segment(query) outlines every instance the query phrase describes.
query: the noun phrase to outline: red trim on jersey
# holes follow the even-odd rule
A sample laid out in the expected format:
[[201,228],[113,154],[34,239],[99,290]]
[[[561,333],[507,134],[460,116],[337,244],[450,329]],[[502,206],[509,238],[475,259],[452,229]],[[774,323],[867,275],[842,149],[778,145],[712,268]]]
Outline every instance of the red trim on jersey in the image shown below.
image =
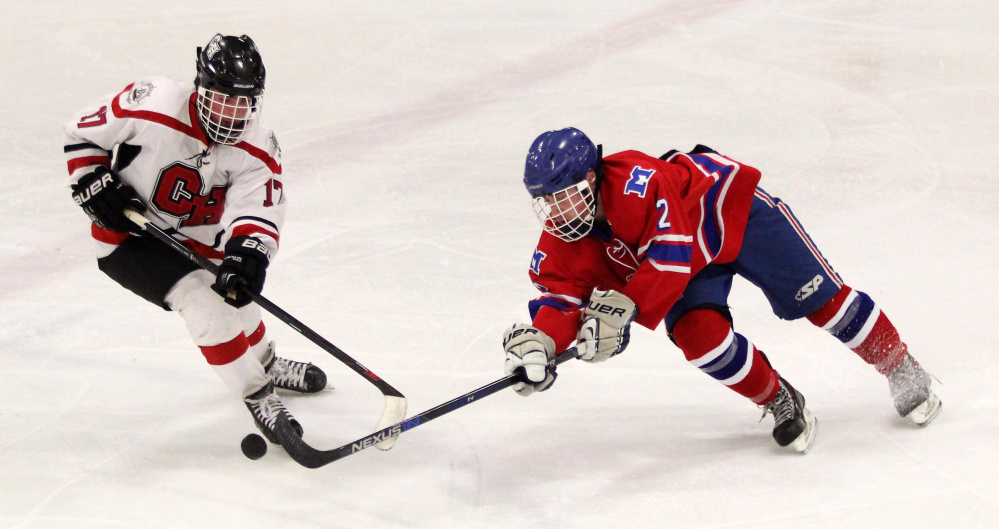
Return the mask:
[[232,229],[231,237],[244,236],[254,236],[260,234],[270,237],[277,243],[279,243],[279,238],[278,234],[253,224],[243,224]]
[[236,360],[244,354],[249,348],[249,344],[245,334],[241,333],[231,340],[217,345],[209,346],[199,346],[203,354],[210,365],[217,366],[228,364]]
[[252,156],[260,160],[271,170],[273,174],[278,175],[282,174],[282,167],[274,158],[267,154],[267,152],[246,142],[239,142],[233,146],[242,150],[243,150]]
[[247,335],[248,342],[251,347],[257,345],[262,339],[266,333],[266,329],[262,320],[257,328],[248,336]]
[[135,83],[129,85],[120,93],[112,99],[112,111],[116,118],[128,118],[145,120],[159,124],[180,132],[205,143],[204,135],[199,129],[166,115],[151,111],[143,110],[126,110],[122,108],[119,102],[120,97],[131,89]]
[[86,157],[75,158],[68,161],[67,164],[69,174],[72,175],[77,170],[84,167],[99,165],[109,167],[110,165],[110,158],[107,156],[88,156]]
[[94,239],[100,242],[113,245],[118,245],[130,237],[131,233],[110,230],[100,227],[95,224],[91,224],[91,234]]

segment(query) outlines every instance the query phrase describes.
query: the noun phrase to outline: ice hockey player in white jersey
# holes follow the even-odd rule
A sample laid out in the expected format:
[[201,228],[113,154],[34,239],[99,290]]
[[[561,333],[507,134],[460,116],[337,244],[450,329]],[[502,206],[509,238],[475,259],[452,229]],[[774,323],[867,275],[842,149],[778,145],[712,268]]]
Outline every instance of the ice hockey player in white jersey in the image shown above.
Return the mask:
[[[272,443],[278,442],[273,431],[278,413],[287,411],[274,388],[306,393],[318,392],[326,386],[326,374],[316,366],[279,357],[267,337],[260,309],[244,292],[261,293],[268,264],[277,251],[287,203],[282,177],[280,148],[272,130],[259,122],[265,83],[265,67],[252,39],[216,34],[204,48],[197,48],[197,75],[193,84],[157,77],[140,80],[87,106],[65,125],[65,149],[73,198],[92,220],[91,235],[96,242],[98,266],[108,276],[138,296],[182,317],[191,337],[232,394],[244,401],[258,427]],[[142,235],[142,230],[123,215],[125,208],[135,209],[197,253],[221,264],[215,277],[154,238]],[[292,425],[301,433],[301,425],[292,419]]]

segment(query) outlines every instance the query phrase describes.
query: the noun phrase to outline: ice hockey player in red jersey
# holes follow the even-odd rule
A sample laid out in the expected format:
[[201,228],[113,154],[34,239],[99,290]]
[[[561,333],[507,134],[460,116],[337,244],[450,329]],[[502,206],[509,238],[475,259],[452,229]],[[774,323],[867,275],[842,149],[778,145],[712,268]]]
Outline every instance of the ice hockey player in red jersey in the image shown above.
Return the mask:
[[[90,217],[99,268],[119,284],[148,301],[182,317],[193,341],[233,395],[244,400],[256,424],[270,441],[277,442],[273,430],[278,414],[287,410],[273,389],[277,388],[306,393],[320,392],[326,385],[326,374],[316,366],[276,356],[273,342],[268,340],[260,309],[244,292],[261,293],[268,264],[277,251],[287,203],[283,181],[279,146],[272,130],[259,122],[265,83],[265,67],[252,39],[218,34],[197,51],[197,73],[193,84],[157,77],[140,80],[87,106],[65,125],[65,146],[73,198]],[[220,264],[217,278],[154,238],[142,236],[140,228],[123,216],[125,208],[135,209],[196,252]],[[292,425],[301,433],[301,427],[294,419]]]
[[816,421],[802,394],[777,373],[765,355],[748,338],[734,331],[727,300],[735,274],[762,289],[777,316],[787,320],[804,318],[833,335],[887,378],[897,413],[918,425],[927,425],[941,410],[941,401],[931,388],[931,378],[909,353],[896,329],[870,296],[845,284],[818,250],[786,204],[759,188],[760,171],[699,145],[689,153],[671,151],[658,159],[633,150],[602,157],[601,149],[577,129],[569,128],[540,134],[528,151],[524,181],[544,230],[531,260],[529,276],[541,295],[529,303],[532,325],[516,324],[504,334],[505,372],[523,371],[524,381],[513,387],[522,396],[549,389],[557,374],[548,361],[575,341],[581,360],[598,363],[622,352],[628,346],[632,321],[653,330],[662,320],[670,337],[692,365],[774,415],[773,437],[780,446],[806,453],[814,439]]

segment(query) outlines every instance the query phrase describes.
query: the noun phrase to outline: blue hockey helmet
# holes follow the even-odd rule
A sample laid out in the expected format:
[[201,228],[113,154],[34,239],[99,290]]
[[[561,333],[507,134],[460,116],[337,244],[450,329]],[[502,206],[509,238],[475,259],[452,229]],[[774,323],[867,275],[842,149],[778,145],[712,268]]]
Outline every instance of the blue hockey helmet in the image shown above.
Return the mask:
[[599,160],[597,147],[583,132],[575,128],[568,128],[543,133],[531,144],[526,161],[524,183],[531,196],[536,198],[553,194],[585,179],[589,170],[598,171]]
[[535,140],[529,151],[525,168],[524,183],[532,197],[534,210],[545,231],[567,242],[572,242],[583,238],[590,232],[595,220],[596,206],[595,190],[597,182],[586,179],[590,170],[599,176],[600,150],[584,133],[573,127],[544,133]]

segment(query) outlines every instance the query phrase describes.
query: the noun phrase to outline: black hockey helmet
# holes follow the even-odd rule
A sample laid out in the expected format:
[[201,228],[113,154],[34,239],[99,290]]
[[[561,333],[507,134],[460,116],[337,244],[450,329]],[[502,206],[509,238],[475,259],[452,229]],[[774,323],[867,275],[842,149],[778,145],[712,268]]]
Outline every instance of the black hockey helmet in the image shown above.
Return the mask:
[[204,48],[197,47],[197,76],[194,84],[200,87],[232,95],[240,95],[258,97],[263,94],[266,74],[262,59],[252,39],[245,35],[239,37],[216,34]]

